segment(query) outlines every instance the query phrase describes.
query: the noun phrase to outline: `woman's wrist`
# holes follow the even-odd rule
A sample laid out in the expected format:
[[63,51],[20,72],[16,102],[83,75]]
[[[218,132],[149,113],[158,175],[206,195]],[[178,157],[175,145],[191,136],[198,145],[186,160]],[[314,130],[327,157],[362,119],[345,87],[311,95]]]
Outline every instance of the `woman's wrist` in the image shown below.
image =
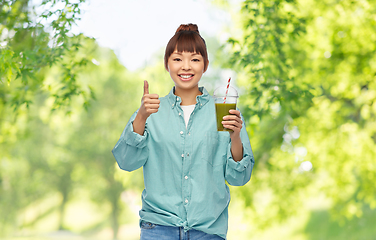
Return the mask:
[[140,134],[138,135],[143,135],[145,129],[146,119],[148,118],[145,118],[140,114],[138,112],[133,122],[133,130],[134,132]]
[[238,132],[233,132],[231,133],[230,131],[230,137],[232,142],[235,142],[233,141],[237,142],[241,142],[240,133]]
[[[234,160],[235,161],[241,161],[243,157],[243,147],[240,136],[239,134],[235,135],[231,135],[231,151],[232,157]],[[236,134],[235,132],[234,134]]]

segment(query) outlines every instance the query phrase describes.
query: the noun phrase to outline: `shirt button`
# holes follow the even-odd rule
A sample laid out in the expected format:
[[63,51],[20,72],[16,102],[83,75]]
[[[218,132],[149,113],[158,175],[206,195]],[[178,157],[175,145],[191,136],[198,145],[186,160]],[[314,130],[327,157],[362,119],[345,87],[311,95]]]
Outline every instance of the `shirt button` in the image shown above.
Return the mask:
[[171,105],[174,106],[174,104]]
[[187,156],[189,156],[189,153],[187,153]]
[[188,178],[188,176],[185,176],[186,181]]
[[181,115],[180,111],[179,113],[179,117]]
[[188,199],[185,199],[185,203],[188,203]]
[[181,157],[184,157],[184,154],[182,154]]
[[183,131],[180,131],[181,136],[183,133]]

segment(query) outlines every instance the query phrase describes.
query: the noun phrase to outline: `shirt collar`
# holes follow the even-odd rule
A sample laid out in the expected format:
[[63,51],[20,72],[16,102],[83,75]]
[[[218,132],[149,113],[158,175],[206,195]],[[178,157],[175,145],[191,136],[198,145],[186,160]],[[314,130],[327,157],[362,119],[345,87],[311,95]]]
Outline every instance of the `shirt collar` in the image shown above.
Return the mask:
[[[196,105],[200,108],[201,108],[209,101],[211,97],[210,95],[204,87],[199,87],[200,92],[204,93],[201,95],[196,96]],[[175,95],[174,93],[175,91],[175,87],[173,87],[167,96],[168,99],[170,103],[171,108],[173,108],[177,105],[180,105],[181,101],[181,99],[180,97]]]

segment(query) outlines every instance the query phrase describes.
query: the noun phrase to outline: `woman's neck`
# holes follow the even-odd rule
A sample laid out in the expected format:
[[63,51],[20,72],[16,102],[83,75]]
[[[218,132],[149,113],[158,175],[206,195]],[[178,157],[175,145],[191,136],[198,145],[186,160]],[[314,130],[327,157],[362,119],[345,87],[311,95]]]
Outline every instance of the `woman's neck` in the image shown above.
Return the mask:
[[202,95],[202,93],[197,86],[196,88],[188,89],[182,89],[175,87],[175,95],[180,97],[182,102],[181,101],[181,105],[192,105],[196,104],[196,98],[198,95]]

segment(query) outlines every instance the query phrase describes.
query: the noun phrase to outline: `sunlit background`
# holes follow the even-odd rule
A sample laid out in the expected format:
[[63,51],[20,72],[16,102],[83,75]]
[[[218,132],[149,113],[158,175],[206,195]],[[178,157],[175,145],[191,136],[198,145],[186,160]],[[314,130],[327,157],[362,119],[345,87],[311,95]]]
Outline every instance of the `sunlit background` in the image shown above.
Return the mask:
[[3,0],[0,4],[0,224],[0,239],[59,239],[130,240],[139,239],[138,212],[140,208],[143,185],[142,168],[131,173],[119,170],[111,152],[131,114],[139,107],[144,79],[149,81],[150,91],[163,97],[174,85],[163,65],[164,48],[180,23],[196,23],[208,46],[210,64],[200,83],[211,92],[218,86],[226,84],[229,77],[240,93],[239,107],[244,115],[256,162],[251,181],[242,187],[230,187],[232,196],[229,211],[228,239],[345,240],[375,239],[376,198],[376,4],[370,0],[353,1],[309,0],[276,1],[238,0],[157,1],[143,0],[74,0],[68,1],[28,0]]
[[[216,43],[212,46],[211,53],[215,54],[218,49],[218,44],[222,44],[226,42],[231,33],[237,31],[231,17],[231,11],[226,11],[225,9],[206,0],[174,1],[126,1],[116,0],[107,2],[98,0],[93,0],[85,3],[82,7],[83,13],[81,19],[71,30],[74,34],[82,33],[86,36],[95,38],[97,43],[101,46],[112,49],[120,61],[128,70],[133,71],[151,65],[156,61],[160,61],[161,56],[167,43],[180,24],[194,23],[199,26],[199,30],[203,37],[213,38]],[[229,77],[236,78],[236,74],[229,69],[222,69],[214,67],[208,71],[207,75],[212,75],[219,76],[218,81],[210,88],[214,88],[220,84],[224,85]],[[240,1],[232,0],[233,8],[238,7]],[[214,56],[210,55],[210,60],[215,61]]]
[[82,32],[87,36],[94,37],[97,41],[99,45],[113,49],[121,62],[130,70],[135,70],[138,68],[146,66],[152,59],[152,55],[164,48],[174,32],[181,23],[196,23],[204,36],[214,36],[221,39],[224,42],[227,36],[224,36],[227,27],[231,26],[231,17],[229,12],[214,6],[208,1],[201,0],[177,1],[170,0],[160,1],[123,1],[119,0],[107,1],[94,0],[87,3],[82,16],[82,20],[78,22],[78,27],[73,29],[74,32]]

